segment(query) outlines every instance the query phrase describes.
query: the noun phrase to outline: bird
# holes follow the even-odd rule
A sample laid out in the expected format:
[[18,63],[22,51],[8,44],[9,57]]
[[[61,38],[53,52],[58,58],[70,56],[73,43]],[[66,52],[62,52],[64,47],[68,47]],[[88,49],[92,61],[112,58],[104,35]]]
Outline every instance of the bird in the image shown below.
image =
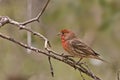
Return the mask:
[[84,58],[89,58],[101,60],[101,61],[106,62],[105,60],[101,59],[99,54],[97,53],[90,47],[79,39],[74,32],[67,29],[62,29],[59,33],[61,40],[62,46],[65,51],[68,52],[69,55],[80,59],[79,62]]

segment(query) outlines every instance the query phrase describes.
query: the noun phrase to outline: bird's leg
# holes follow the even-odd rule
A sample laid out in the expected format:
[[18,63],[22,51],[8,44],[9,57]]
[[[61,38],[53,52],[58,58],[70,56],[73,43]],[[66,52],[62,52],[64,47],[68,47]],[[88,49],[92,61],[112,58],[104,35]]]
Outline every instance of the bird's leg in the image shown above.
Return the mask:
[[79,59],[80,60],[76,62],[76,65],[80,63],[80,62],[83,58],[82,57]]
[[79,63],[82,64],[84,64],[79,62],[83,59],[82,57],[78,60],[80,61],[75,62],[74,64],[74,68],[76,71],[76,65],[79,65]]
[[64,55],[64,53],[63,53],[60,55],[66,58],[70,57],[74,57],[75,56],[69,55]]
[[64,55],[64,53],[61,54],[61,55],[63,58],[63,60],[67,60],[69,58],[69,59],[70,60],[74,62],[76,61],[73,60],[68,57],[70,57],[75,57],[71,55]]
[[61,54],[59,55],[62,56],[65,54],[63,53]]
[[62,55],[67,58],[70,57],[75,57],[71,55]]
[[66,60],[71,57],[74,57],[70,55],[65,55],[64,54],[63,59]]

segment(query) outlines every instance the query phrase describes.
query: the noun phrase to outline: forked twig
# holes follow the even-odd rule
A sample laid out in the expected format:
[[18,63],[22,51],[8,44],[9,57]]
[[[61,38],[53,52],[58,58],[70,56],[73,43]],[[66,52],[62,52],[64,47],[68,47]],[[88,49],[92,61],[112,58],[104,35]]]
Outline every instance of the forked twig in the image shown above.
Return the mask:
[[39,19],[42,15],[48,5],[50,1],[51,0],[47,0],[46,4],[44,6],[37,16],[34,18],[21,23],[19,24],[24,25],[26,25],[35,21],[38,21],[39,23]]

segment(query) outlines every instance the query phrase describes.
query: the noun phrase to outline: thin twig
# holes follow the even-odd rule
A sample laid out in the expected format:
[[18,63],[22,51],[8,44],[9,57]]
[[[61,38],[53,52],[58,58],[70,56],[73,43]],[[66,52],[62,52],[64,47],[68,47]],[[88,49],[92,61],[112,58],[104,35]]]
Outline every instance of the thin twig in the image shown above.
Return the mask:
[[[51,47],[50,43],[46,37],[39,33],[32,31],[34,30],[29,29],[22,25],[18,22],[13,20],[6,16],[2,16],[0,17],[1,21],[0,19],[0,24],[3,24],[0,26],[2,26],[8,23],[14,25],[16,26],[14,27],[17,27],[21,30],[25,30],[32,33],[32,34],[37,36],[43,39],[44,39],[45,43],[44,42],[44,47],[46,50],[47,46],[50,46]],[[4,21],[3,22],[3,20],[4,20]],[[6,23],[5,24],[5,22],[6,22]]]
[[1,27],[8,23],[9,21],[7,16],[0,16],[0,27]]
[[[52,77],[54,77],[54,72],[51,60],[51,58],[52,57],[48,56],[48,60],[50,67]],[[50,50],[49,52],[47,47],[46,49],[50,55]],[[50,44],[49,47],[51,47]]]
[[52,77],[54,77],[54,73],[53,68],[51,61],[51,57],[49,55],[48,59],[50,67]]
[[82,80],[85,80],[84,76],[82,74],[80,70],[80,73]]
[[117,74],[117,80],[120,80],[120,76],[119,78],[120,74],[120,71],[118,71]]
[[[92,72],[86,63],[82,64],[87,68],[90,73],[93,74],[94,77],[94,73],[92,73]],[[95,76],[94,79],[95,80],[96,80]]]
[[51,0],[47,0],[46,4],[44,6],[37,16],[34,18],[21,23],[19,24],[24,25],[26,25],[32,22],[37,21],[39,22],[39,19],[45,10],[48,5],[50,1]]

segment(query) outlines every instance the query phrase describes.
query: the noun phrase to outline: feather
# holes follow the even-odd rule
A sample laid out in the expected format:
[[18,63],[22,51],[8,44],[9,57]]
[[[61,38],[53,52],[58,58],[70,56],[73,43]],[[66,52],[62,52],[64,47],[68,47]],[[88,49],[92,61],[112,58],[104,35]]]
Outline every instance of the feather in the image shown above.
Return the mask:
[[73,47],[76,52],[81,54],[82,53],[87,56],[91,55],[95,56],[99,56],[100,55],[95,52],[95,51],[85,44],[78,39],[74,38],[76,39],[72,39],[70,43],[72,47]]

